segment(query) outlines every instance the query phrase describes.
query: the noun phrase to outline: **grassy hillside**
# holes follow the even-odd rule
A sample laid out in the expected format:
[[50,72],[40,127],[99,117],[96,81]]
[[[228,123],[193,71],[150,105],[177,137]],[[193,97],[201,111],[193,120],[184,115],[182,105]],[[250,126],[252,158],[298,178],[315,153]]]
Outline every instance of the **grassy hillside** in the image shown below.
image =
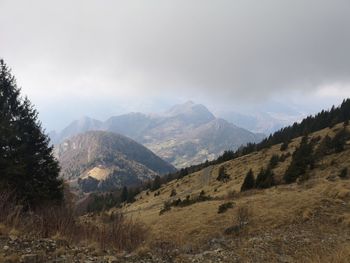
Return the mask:
[[[218,165],[214,165],[180,179],[172,181],[154,192],[143,192],[137,196],[137,201],[124,207],[123,210],[128,216],[144,222],[149,229],[149,238],[143,249],[155,249],[169,257],[174,257],[201,262],[212,259],[220,259],[225,262],[297,262],[332,262],[329,257],[338,257],[338,262],[345,262],[345,255],[350,255],[350,180],[342,179],[338,176],[343,168],[350,168],[350,149],[348,141],[344,151],[324,156],[315,164],[315,168],[306,172],[310,179],[291,184],[283,184],[264,190],[252,190],[241,193],[240,187],[249,169],[256,175],[262,167],[267,167],[273,155],[292,154],[301,141],[300,137],[292,140],[286,151],[281,151],[281,143]],[[206,196],[210,196],[210,200],[196,202],[187,206],[174,206],[164,210],[164,204],[178,199],[187,200],[197,199],[201,192]],[[281,183],[284,174],[293,157],[289,156],[283,162],[279,162],[273,170],[276,182]],[[342,122],[331,129],[327,128],[310,135],[310,139],[319,137],[323,138],[327,135],[332,136],[343,127]],[[231,177],[227,182],[217,181],[220,166],[225,166],[225,171]],[[218,213],[219,205],[232,202],[232,207],[223,213]],[[315,147],[319,147],[319,141]]]

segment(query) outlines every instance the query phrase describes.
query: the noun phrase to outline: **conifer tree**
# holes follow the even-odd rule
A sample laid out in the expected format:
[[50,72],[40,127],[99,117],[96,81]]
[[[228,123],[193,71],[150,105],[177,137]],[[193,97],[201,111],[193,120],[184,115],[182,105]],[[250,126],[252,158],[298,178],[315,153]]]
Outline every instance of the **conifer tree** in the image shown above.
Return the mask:
[[33,107],[27,98],[23,99],[20,96],[20,89],[17,87],[15,79],[6,65],[3,60],[0,60],[0,188],[10,189],[14,190],[18,199],[22,201],[28,206],[35,206],[47,201],[61,201],[63,197],[63,182],[58,178],[59,174],[59,166],[57,161],[53,155],[53,147],[49,145],[49,140],[48,136],[44,134],[39,121],[37,112]]
[[350,135],[346,128],[341,129],[338,133],[336,133],[332,141],[332,144],[334,148],[335,152],[340,152],[344,150],[344,146],[345,146],[347,140],[350,139]]
[[160,176],[157,175],[154,180],[152,184],[152,191],[158,190],[161,186],[161,180]]
[[269,188],[275,185],[274,175],[269,166],[267,169],[263,169],[263,167],[257,176],[256,181],[256,188],[264,189],[265,188]]
[[284,179],[286,183],[292,183],[296,181],[298,177],[299,177],[305,173],[309,165],[313,166],[314,161],[313,150],[313,144],[308,142],[308,137],[304,136],[301,141],[300,145],[299,146],[295,151],[292,156],[292,160],[290,165],[287,169],[287,170],[284,176]]
[[241,192],[249,190],[254,188],[255,186],[255,180],[254,175],[252,169],[250,169],[247,174],[241,187]]
[[121,197],[121,202],[126,202],[128,199],[128,190],[126,186],[124,186],[122,190]]

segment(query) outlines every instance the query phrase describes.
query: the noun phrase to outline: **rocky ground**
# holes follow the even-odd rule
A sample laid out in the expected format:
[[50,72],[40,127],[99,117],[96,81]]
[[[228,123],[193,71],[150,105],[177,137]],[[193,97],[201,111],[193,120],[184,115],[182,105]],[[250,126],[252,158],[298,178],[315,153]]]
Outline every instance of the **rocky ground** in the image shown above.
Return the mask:
[[[224,236],[212,239],[204,246],[202,251],[193,251],[189,248],[183,248],[179,250],[165,244],[160,245],[154,248],[152,252],[148,251],[139,254],[96,249],[92,247],[76,246],[70,245],[67,241],[59,239],[45,239],[23,238],[11,235],[9,236],[0,236],[0,262],[8,263],[19,262],[26,263],[81,262],[85,263],[100,262],[110,263],[115,262],[130,263],[134,262],[149,263],[176,262],[269,262],[289,263],[296,262],[302,262],[300,255],[304,256],[308,254],[313,255],[319,253],[324,255],[328,253],[331,254],[342,246],[349,247],[350,243],[349,229],[344,229],[341,231],[327,227],[323,227],[310,221],[302,224],[286,226],[246,235]],[[310,260],[306,262],[314,262]]]

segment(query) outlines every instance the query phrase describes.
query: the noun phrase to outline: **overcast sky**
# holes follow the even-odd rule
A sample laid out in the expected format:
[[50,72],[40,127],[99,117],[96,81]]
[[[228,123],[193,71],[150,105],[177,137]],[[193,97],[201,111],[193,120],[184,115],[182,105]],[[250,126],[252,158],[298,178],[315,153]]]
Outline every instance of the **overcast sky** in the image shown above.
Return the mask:
[[35,1],[0,0],[0,55],[13,70],[21,87],[38,108],[44,124],[49,129],[58,127],[82,114],[102,118],[128,110],[154,110],[167,108],[170,104],[190,99],[208,104],[212,107],[247,104],[253,105],[260,101],[279,100],[283,98],[294,103],[314,104],[323,108],[350,95],[350,0],[255,0],[210,0],[159,0],[121,1],[113,0]]

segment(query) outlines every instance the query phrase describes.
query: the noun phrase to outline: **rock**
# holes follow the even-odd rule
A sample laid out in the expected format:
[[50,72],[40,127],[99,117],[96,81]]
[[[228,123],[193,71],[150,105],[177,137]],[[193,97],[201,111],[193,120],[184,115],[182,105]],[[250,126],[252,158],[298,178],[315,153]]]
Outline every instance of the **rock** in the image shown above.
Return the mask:
[[10,235],[9,237],[11,241],[15,241],[19,238],[18,237],[14,235]]
[[9,250],[9,246],[5,245],[3,248],[4,252],[5,251]]

